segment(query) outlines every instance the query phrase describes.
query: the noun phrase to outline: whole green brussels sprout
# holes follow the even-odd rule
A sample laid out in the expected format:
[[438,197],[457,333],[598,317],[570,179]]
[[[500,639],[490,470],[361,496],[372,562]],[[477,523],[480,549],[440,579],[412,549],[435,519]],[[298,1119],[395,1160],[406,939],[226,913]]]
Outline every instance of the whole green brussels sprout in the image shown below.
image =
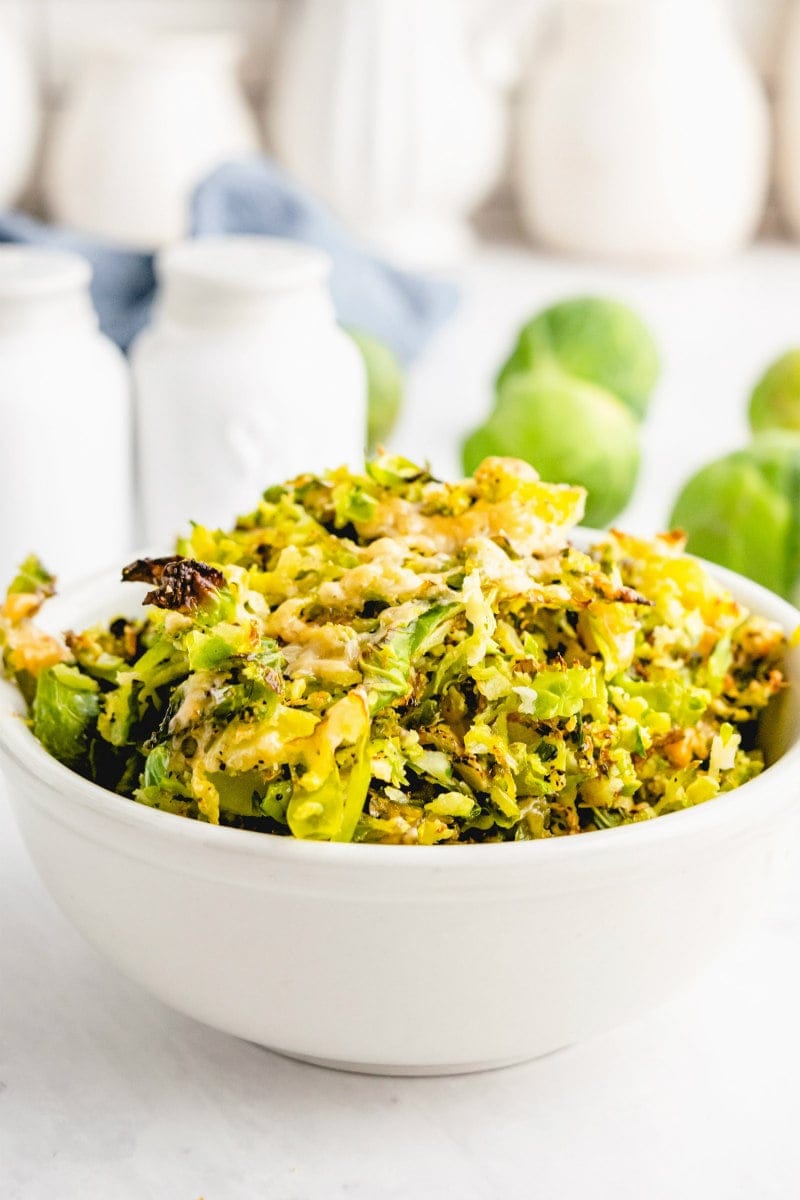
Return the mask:
[[772,429],[800,430],[800,348],[787,352],[771,365],[756,385],[751,395],[749,410],[750,425],[754,432]]
[[368,413],[367,448],[370,453],[389,436],[397,421],[402,406],[404,386],[403,371],[397,358],[389,347],[377,339],[361,331],[348,330],[361,352],[366,367],[368,391]]
[[512,376],[550,365],[573,377],[605,388],[625,404],[640,419],[644,416],[659,375],[659,357],[656,345],[648,329],[638,316],[624,304],[603,298],[584,297],[563,301],[546,309],[522,328],[511,356],[501,370],[497,380],[498,390]]
[[677,500],[670,518],[671,525],[687,533],[689,551],[747,576],[796,603],[800,591],[800,433],[773,430],[757,434],[749,447],[732,453],[704,467],[687,482]]
[[497,406],[486,423],[467,439],[463,451],[465,470],[471,474],[485,457],[495,455],[520,457],[531,463],[545,481],[579,484],[587,488],[586,524],[602,528],[625,506],[633,490],[639,466],[638,424],[628,408],[605,389],[562,375],[532,372],[509,377],[500,390]]
[[497,376],[495,407],[486,423],[470,435],[463,448],[464,466],[470,472],[489,454],[513,455],[528,460],[546,481],[579,484],[587,488],[586,523],[605,526],[625,507],[634,489],[639,464],[638,427],[658,377],[658,353],[649,331],[629,308],[615,301],[589,297],[560,302],[543,311],[521,330],[512,354]]

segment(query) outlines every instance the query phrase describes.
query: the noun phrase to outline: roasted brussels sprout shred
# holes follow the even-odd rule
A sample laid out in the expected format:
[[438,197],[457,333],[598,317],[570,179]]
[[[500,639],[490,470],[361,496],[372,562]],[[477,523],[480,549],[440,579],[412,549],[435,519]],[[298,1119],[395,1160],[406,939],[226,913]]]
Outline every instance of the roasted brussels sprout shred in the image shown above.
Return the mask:
[[135,802],[190,818],[303,839],[413,844],[497,842],[569,835],[643,821],[710,800],[758,774],[764,763],[754,735],[758,716],[784,684],[781,664],[785,643],[781,629],[745,611],[670,534],[648,542],[614,532],[585,553],[568,540],[583,511],[583,489],[542,482],[528,463],[488,457],[468,480],[443,484],[417,464],[383,455],[358,476],[343,468],[269,489],[255,510],[226,532],[196,526],[169,557],[132,563],[124,575],[155,585],[149,605],[60,640],[40,631],[35,617],[53,586],[38,564],[26,563],[1,609],[0,629],[6,672],[26,688],[33,731],[50,753],[83,775]]

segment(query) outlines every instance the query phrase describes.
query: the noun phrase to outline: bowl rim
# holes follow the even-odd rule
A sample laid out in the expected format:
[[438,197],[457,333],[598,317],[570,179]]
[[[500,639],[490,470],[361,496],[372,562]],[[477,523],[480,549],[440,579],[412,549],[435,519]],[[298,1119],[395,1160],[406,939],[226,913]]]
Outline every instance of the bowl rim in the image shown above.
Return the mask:
[[[75,807],[119,826],[137,829],[162,841],[189,846],[304,865],[382,868],[402,864],[405,869],[426,871],[446,866],[447,871],[472,870],[479,864],[512,867],[530,859],[531,865],[578,860],[680,840],[693,841],[705,832],[728,838],[748,833],[795,802],[791,781],[800,782],[800,730],[785,752],[754,779],[703,804],[648,820],[592,832],[585,836],[547,838],[495,843],[421,846],[316,841],[202,822],[148,807],[87,780],[49,754],[35,737],[25,720],[26,705],[16,685],[0,677],[0,750],[20,771],[74,803]],[[715,564],[699,559],[712,575],[752,612],[778,623],[788,636],[800,626],[800,611],[761,585]],[[80,611],[99,590],[120,584],[116,572],[104,571],[67,587],[51,603],[51,611]],[[598,533],[580,528],[576,542],[594,540]],[[62,820],[75,824],[65,810]]]

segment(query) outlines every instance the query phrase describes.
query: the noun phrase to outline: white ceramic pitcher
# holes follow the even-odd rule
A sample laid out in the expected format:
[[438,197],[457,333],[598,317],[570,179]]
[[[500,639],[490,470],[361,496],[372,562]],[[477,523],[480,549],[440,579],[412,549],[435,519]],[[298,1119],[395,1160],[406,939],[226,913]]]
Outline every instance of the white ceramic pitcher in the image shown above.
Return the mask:
[[691,261],[730,253],[751,238],[762,216],[768,180],[768,112],[761,86],[736,39],[720,0],[561,0],[559,30],[549,53],[538,62],[522,93],[517,142],[517,179],[523,217],[533,237],[556,249],[586,255],[650,261]]
[[23,559],[34,550],[63,581],[119,561],[131,549],[132,451],[129,372],[120,350],[100,333],[89,291],[91,268],[80,256],[38,247],[4,245],[0,247],[0,414],[2,418],[4,450],[0,487],[0,587],[5,588]]
[[40,110],[32,69],[20,41],[5,24],[0,24],[0,208],[12,205],[18,201],[29,179],[34,163],[40,128]]
[[190,192],[204,175],[222,162],[255,152],[258,144],[257,129],[235,76],[240,46],[229,34],[199,33],[145,36],[104,46],[91,53],[54,128],[45,167],[45,188],[50,214],[62,223],[148,250],[179,238],[186,233]]
[[796,237],[800,237],[800,2],[794,0],[788,15],[784,40],[777,73],[777,127],[776,170],[780,204],[783,215],[789,227]]
[[433,265],[455,260],[471,240],[466,218],[496,183],[504,156],[504,105],[497,86],[489,86],[485,41],[477,34],[474,6],[464,0],[293,0],[287,11],[282,43],[277,58],[277,75],[267,114],[276,155],[301,181],[321,195],[343,219],[387,253],[408,265]]

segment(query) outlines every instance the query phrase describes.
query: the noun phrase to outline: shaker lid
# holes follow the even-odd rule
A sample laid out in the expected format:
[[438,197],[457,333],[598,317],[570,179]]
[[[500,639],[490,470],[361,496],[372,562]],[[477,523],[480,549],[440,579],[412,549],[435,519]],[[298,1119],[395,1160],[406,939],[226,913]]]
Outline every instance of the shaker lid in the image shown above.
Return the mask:
[[332,264],[329,256],[319,249],[288,239],[260,236],[229,235],[216,237],[201,237],[178,242],[162,250],[158,256],[157,269],[160,280],[183,283],[243,297],[273,294],[324,282],[330,274]]
[[90,262],[77,254],[42,247],[13,244],[0,244],[0,300],[8,300],[44,297],[81,290],[87,287],[91,281],[92,271]]

